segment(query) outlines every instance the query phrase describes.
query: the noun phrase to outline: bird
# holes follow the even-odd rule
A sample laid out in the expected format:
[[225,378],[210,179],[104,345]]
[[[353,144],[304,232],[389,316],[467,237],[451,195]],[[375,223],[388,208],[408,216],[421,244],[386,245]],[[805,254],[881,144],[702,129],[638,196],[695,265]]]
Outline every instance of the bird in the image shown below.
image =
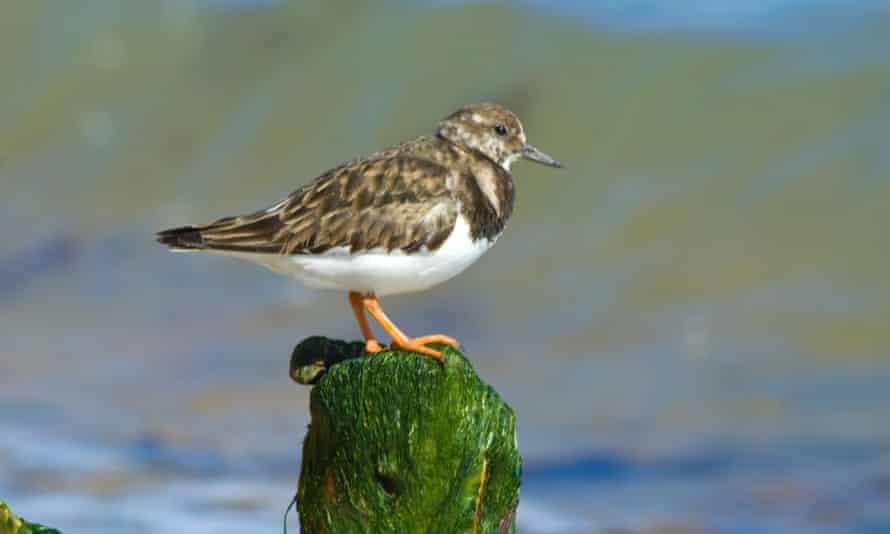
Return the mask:
[[528,143],[522,123],[512,111],[498,104],[487,102],[465,105],[439,121],[432,135],[422,136],[345,163],[328,170],[270,207],[244,215],[225,217],[206,224],[182,226],[157,232],[156,240],[175,251],[207,252],[251,261],[314,288],[346,291],[368,354],[385,350],[371,330],[365,312],[391,337],[393,347],[445,361],[442,352],[427,345],[437,343],[459,348],[457,340],[442,333],[410,338],[383,312],[378,297],[424,291],[461,273],[496,243],[514,209],[515,188],[510,167],[520,158],[558,169],[563,164]]

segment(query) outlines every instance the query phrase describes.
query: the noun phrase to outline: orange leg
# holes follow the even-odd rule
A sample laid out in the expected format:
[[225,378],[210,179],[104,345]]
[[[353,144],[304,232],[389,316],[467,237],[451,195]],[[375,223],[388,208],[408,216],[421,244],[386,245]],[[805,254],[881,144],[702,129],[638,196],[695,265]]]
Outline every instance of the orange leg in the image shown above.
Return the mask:
[[410,339],[386,316],[374,294],[367,294],[362,299],[362,303],[367,311],[392,338],[392,345],[399,349],[433,357],[442,361],[443,357],[441,352],[425,346],[425,344],[434,342],[450,345],[455,348],[459,348],[458,342],[452,338],[444,335],[433,335]]
[[349,298],[351,306],[357,321],[365,342],[365,350],[369,353],[376,353],[383,350],[382,346],[377,342],[365,316],[362,301],[362,296],[356,292],[349,292]]

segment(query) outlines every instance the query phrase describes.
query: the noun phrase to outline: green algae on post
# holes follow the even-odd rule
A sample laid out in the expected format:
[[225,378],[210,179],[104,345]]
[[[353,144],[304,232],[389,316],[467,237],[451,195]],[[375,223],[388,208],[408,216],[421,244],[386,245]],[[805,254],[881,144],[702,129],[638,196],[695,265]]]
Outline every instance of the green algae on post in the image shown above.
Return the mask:
[[12,512],[6,503],[0,500],[0,534],[62,534],[58,530],[35,523],[32,523],[17,516]]
[[[515,512],[519,496],[521,461],[515,438],[515,421],[513,412],[490,386],[481,381],[469,361],[459,352],[443,345],[436,345],[448,357],[445,365],[430,357],[392,350],[361,357],[354,344],[311,337],[296,347],[291,363],[291,377],[312,376],[315,383],[310,398],[311,423],[303,445],[303,459],[296,500],[302,532],[308,534],[329,533],[506,533],[515,531]],[[311,373],[300,366],[309,365]]]

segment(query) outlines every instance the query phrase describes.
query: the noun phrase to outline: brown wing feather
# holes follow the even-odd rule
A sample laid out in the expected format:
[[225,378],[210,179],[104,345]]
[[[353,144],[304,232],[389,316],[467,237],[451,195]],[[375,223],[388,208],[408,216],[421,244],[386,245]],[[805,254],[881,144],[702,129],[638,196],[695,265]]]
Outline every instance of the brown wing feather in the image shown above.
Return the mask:
[[451,232],[457,217],[457,205],[446,184],[450,172],[441,165],[413,155],[387,151],[374,158],[344,165],[329,171],[272,208],[244,216],[224,218],[204,226],[183,227],[158,233],[158,240],[174,248],[227,250],[246,252],[295,254],[320,253],[335,247],[348,247],[352,253],[373,249],[415,251],[425,246],[430,250],[438,248]]

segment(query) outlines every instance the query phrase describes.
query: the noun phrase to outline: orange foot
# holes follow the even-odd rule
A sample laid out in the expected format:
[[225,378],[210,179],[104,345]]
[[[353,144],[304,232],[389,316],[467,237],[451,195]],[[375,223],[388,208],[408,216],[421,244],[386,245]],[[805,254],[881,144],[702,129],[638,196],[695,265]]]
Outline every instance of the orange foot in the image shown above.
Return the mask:
[[365,352],[372,354],[380,352],[385,349],[377,342],[377,340],[372,338],[365,341]]
[[460,349],[460,345],[458,341],[446,335],[438,334],[434,335],[431,335],[415,338],[414,341],[421,344],[438,343],[448,345],[455,349]]
[[400,338],[396,337],[393,338],[392,346],[400,350],[412,352],[433,357],[445,363],[445,358],[440,351],[427,347],[426,344],[431,343],[440,343],[449,345],[456,349],[459,349],[459,343],[451,337],[443,335],[430,335],[411,339],[404,337]]
[[443,335],[430,335],[412,339],[407,337],[385,314],[379,304],[375,295],[370,293],[363,296],[352,291],[349,296],[354,311],[365,341],[365,350],[369,353],[377,353],[383,349],[373,336],[364,316],[364,311],[368,312],[392,338],[392,347],[401,350],[413,352],[432,357],[444,362],[444,357],[441,352],[426,346],[430,343],[442,343],[459,349],[459,343],[453,338]]
[[365,316],[362,299],[362,295],[356,292],[349,292],[349,298],[351,306],[365,341],[365,352],[371,354],[380,352],[384,349],[378,342],[374,336]]

